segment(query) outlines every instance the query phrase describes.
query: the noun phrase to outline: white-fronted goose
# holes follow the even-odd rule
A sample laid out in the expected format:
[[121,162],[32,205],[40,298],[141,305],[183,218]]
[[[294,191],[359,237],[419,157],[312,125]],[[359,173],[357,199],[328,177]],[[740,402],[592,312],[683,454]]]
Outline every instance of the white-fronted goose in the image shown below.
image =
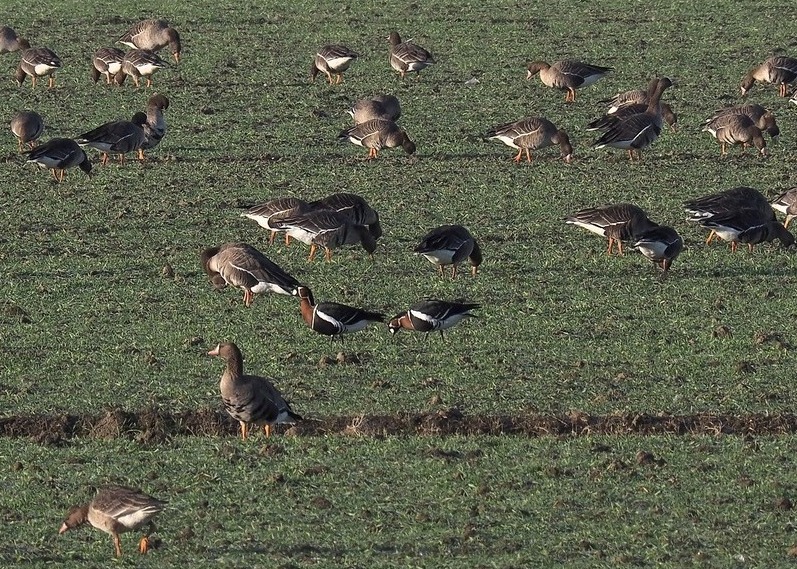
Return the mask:
[[138,22],[133,26],[117,41],[132,48],[156,52],[168,45],[176,62],[179,63],[181,55],[181,42],[179,34],[175,29],[171,27],[167,21],[160,19],[149,19]]
[[516,121],[496,126],[490,129],[486,134],[486,138],[498,140],[510,147],[518,150],[518,154],[513,159],[517,164],[521,161],[524,151],[528,162],[532,161],[531,151],[558,144],[563,160],[567,163],[571,162],[573,157],[573,150],[566,132],[557,128],[551,121],[542,117],[528,117]]
[[2,26],[0,29],[0,54],[12,52],[27,49],[30,47],[29,43],[23,38],[19,37],[15,30],[13,28],[6,26]]
[[169,107],[170,101],[165,95],[155,93],[148,98],[146,110],[146,120],[143,126],[145,137],[145,141],[142,146],[142,150],[149,150],[155,148],[165,136],[167,130],[167,126],[164,113]]
[[42,117],[37,113],[33,111],[20,111],[13,116],[10,125],[11,130],[18,140],[19,151],[22,152],[24,143],[28,145],[30,149],[34,149],[36,140],[40,137],[44,130],[44,125]]
[[[587,124],[587,130],[607,130],[619,122],[635,114],[646,112],[648,102],[655,92],[660,78],[654,78],[649,84],[647,90],[634,90],[618,94],[613,98],[603,102],[609,102],[611,106],[603,116]],[[677,116],[667,103],[659,101],[659,112],[672,131],[676,130],[677,124]]]
[[[312,209],[307,202],[297,198],[285,196],[273,199],[267,202],[252,207],[241,215],[256,222],[258,225],[271,232],[267,243],[272,244],[278,232],[284,230],[273,226],[270,221],[284,215],[292,215],[306,213]],[[285,241],[286,246],[290,244],[290,235],[286,232]]]
[[[755,210],[757,222],[763,223],[775,220],[775,214],[773,208],[763,194],[754,188],[741,186],[720,192],[684,201],[684,207],[689,215],[688,221],[702,224],[703,221],[713,218],[722,218],[731,217],[743,210]],[[706,244],[710,243],[715,235],[713,229],[706,240]]]
[[559,89],[567,92],[565,102],[574,102],[576,98],[576,89],[588,87],[607,75],[614,68],[598,66],[572,60],[561,60],[552,64],[542,61],[533,61],[527,64],[527,80],[538,74],[542,83],[549,87]]
[[623,241],[635,241],[637,236],[643,232],[658,225],[649,220],[645,211],[636,205],[627,203],[609,205],[582,209],[565,218],[566,223],[578,226],[598,235],[608,238],[607,254],[611,255],[615,244],[619,255],[623,255]]
[[92,80],[96,83],[103,74],[106,78],[106,83],[111,85],[112,77],[116,76],[121,70],[121,66],[125,55],[123,51],[117,48],[111,47],[104,47],[97,50],[92,57]]
[[772,208],[786,215],[784,222],[784,227],[788,228],[788,226],[792,220],[797,216],[797,186],[784,192],[779,195],[770,202]]
[[715,216],[701,221],[700,225],[714,231],[716,235],[722,239],[731,243],[731,251],[735,252],[739,243],[747,243],[749,250],[753,250],[754,245],[778,239],[783,247],[788,247],[794,244],[795,240],[793,235],[778,221],[770,219],[763,219],[758,211],[750,209],[744,209],[734,213],[723,216]]
[[673,262],[683,250],[684,246],[682,238],[672,227],[656,225],[655,226],[642,232],[635,236],[635,241],[632,248],[637,250],[662,270],[662,278],[665,278]]
[[378,239],[383,235],[378,213],[366,200],[357,194],[349,193],[335,193],[310,203],[310,208],[327,209],[344,215],[352,224],[366,226],[374,239]]
[[137,152],[140,160],[144,159],[142,147],[145,141],[145,134],[143,128],[147,117],[142,113],[136,113],[130,121],[125,120],[111,121],[78,136],[75,140],[79,145],[97,149],[101,152],[101,164],[107,164],[110,153],[118,154],[120,163],[124,165],[127,152]]
[[704,124],[709,125],[717,119],[727,115],[747,115],[761,131],[766,133],[772,138],[778,137],[780,133],[779,127],[774,114],[759,104],[747,104],[737,106],[727,107],[715,111],[712,117],[706,120]]
[[787,96],[788,85],[792,83],[797,77],[797,59],[783,56],[774,56],[766,59],[762,64],[751,69],[743,78],[740,87],[742,96],[745,97],[756,81],[778,85],[779,90],[779,94],[782,98]]
[[246,243],[227,243],[219,246],[208,248],[201,253],[200,260],[203,269],[210,278],[214,288],[221,289],[228,285],[244,290],[243,301],[247,307],[251,306],[255,294],[270,292],[287,295],[292,295],[300,283],[293,277],[255,248]]
[[396,121],[401,117],[401,108],[399,100],[394,95],[381,94],[368,99],[362,99],[357,101],[348,111],[355,124],[363,123],[373,119],[380,119]]
[[301,286],[296,289],[295,294],[300,299],[300,309],[303,319],[309,328],[320,334],[328,336],[332,339],[339,337],[346,333],[356,332],[365,328],[369,322],[384,322],[385,318],[384,314],[364,310],[335,302],[325,302],[315,303],[312,291],[307,287]]
[[59,531],[60,534],[86,523],[106,533],[110,534],[113,540],[115,554],[117,558],[122,556],[120,533],[135,531],[147,524],[148,530],[139,542],[139,552],[144,555],[149,549],[149,536],[156,530],[152,519],[165,508],[167,502],[155,498],[136,489],[119,485],[108,485],[99,488],[93,499],[87,504],[71,507]]
[[308,262],[314,259],[318,247],[324,248],[326,261],[330,261],[334,249],[344,245],[353,245],[360,244],[370,255],[376,250],[376,239],[365,225],[353,223],[345,213],[339,213],[332,210],[311,208],[306,213],[284,214],[271,219],[270,225],[280,230],[286,231],[290,236],[311,246]]
[[23,85],[26,75],[31,77],[32,88],[35,88],[37,78],[48,76],[48,88],[54,87],[55,83],[55,71],[61,67],[61,60],[51,49],[44,47],[28,48],[23,51],[15,74],[15,78],[19,86]]
[[359,55],[344,45],[336,44],[328,44],[319,49],[315,54],[311,70],[311,81],[314,81],[316,76],[320,72],[324,73],[327,77],[329,85],[340,84],[343,80],[343,72],[347,70],[351,64]]
[[242,356],[239,348],[233,343],[219,343],[216,348],[208,352],[208,355],[220,357],[226,364],[226,368],[221,378],[220,389],[223,405],[232,418],[239,422],[242,439],[246,441],[250,426],[263,426],[266,437],[271,436],[271,426],[275,424],[294,424],[303,418],[299,415],[294,413],[287,402],[273,384],[273,380],[264,377],[244,374]]
[[59,182],[63,181],[67,169],[77,166],[91,179],[92,165],[83,149],[72,139],[66,138],[54,138],[24,153],[28,156],[27,162],[37,163],[43,168],[49,168],[55,180]]
[[746,151],[747,145],[754,145],[762,156],[767,156],[766,142],[761,131],[749,116],[742,114],[726,114],[716,117],[703,127],[703,131],[708,132],[719,142],[722,156],[727,155],[727,145],[742,145],[742,154]]
[[159,70],[167,66],[166,62],[161,59],[158,55],[151,51],[139,49],[131,49],[125,55],[122,61],[120,72],[115,76],[115,82],[120,85],[123,84],[126,76],[131,76],[135,86],[140,88],[140,77],[146,77],[146,87],[152,87],[152,75]]
[[479,244],[465,227],[460,225],[444,225],[433,229],[422,238],[420,243],[414,248],[414,252],[423,256],[430,262],[438,266],[439,274],[443,275],[445,266],[451,266],[451,278],[455,277],[457,273],[457,265],[467,259],[472,265],[472,275],[476,276],[479,266],[483,259]]
[[612,147],[627,150],[629,159],[633,160],[635,153],[641,161],[641,151],[655,141],[661,132],[663,120],[661,113],[660,102],[663,91],[673,84],[671,79],[665,77],[660,79],[655,91],[649,99],[645,112],[632,115],[618,122],[607,129],[604,133],[592,146],[596,148]]
[[354,126],[341,132],[338,137],[338,141],[348,141],[352,143],[369,149],[368,159],[375,159],[380,149],[402,147],[407,154],[412,154],[416,151],[416,147],[405,131],[400,128],[394,121],[382,119],[372,119]]
[[438,330],[443,338],[443,331],[455,325],[467,317],[476,316],[469,311],[480,308],[480,304],[474,303],[450,302],[441,300],[427,299],[415,303],[405,312],[398,314],[387,323],[391,334],[395,334],[402,329],[419,331],[425,333],[436,331]]
[[390,51],[389,61],[392,68],[399,73],[401,78],[405,77],[406,73],[411,72],[416,72],[418,79],[420,76],[420,71],[435,63],[435,61],[431,53],[425,49],[409,41],[403,42],[397,31],[393,31],[388,35],[388,40],[391,46]]

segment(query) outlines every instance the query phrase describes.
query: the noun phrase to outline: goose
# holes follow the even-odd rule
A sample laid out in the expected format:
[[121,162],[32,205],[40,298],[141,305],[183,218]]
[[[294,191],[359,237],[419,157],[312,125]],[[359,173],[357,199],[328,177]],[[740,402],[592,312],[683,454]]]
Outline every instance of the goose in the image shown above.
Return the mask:
[[235,243],[227,243],[205,249],[199,257],[203,269],[210,278],[212,283],[217,290],[229,285],[244,290],[243,301],[246,307],[251,306],[255,294],[270,292],[291,296],[300,283],[293,277],[255,248],[247,243],[239,242]]
[[146,19],[135,24],[117,41],[129,47],[156,52],[168,45],[177,64],[181,57],[181,42],[179,33],[169,25],[167,21],[160,19]]
[[565,222],[585,229],[598,235],[608,238],[607,254],[611,255],[615,244],[619,255],[623,255],[623,241],[635,241],[637,235],[658,225],[648,219],[647,213],[641,208],[631,203],[622,203],[582,209],[566,217]]
[[39,164],[43,168],[49,168],[55,180],[59,183],[63,181],[67,169],[77,166],[91,179],[92,166],[87,155],[73,139],[65,138],[54,138],[24,153],[28,156],[27,162]]
[[665,279],[673,262],[683,250],[684,246],[682,238],[672,227],[656,225],[655,226],[641,232],[635,236],[635,241],[632,248],[639,251],[644,256],[653,262],[653,264],[662,270],[662,279]]
[[596,148],[612,147],[627,150],[629,159],[633,160],[635,153],[641,161],[641,151],[655,141],[660,134],[663,120],[659,103],[664,90],[673,84],[671,79],[665,77],[660,79],[655,91],[649,99],[645,112],[632,115],[620,121],[608,128],[600,138],[591,145]]
[[445,266],[451,266],[451,277],[455,278],[457,271],[457,265],[467,259],[472,264],[471,275],[476,276],[479,266],[483,260],[481,248],[468,229],[461,225],[443,225],[433,229],[425,235],[414,249],[415,253],[423,256],[430,262],[437,265],[440,275],[443,275]]
[[337,337],[342,338],[343,334],[359,331],[365,328],[369,322],[384,322],[385,314],[365,310],[334,302],[327,302],[315,303],[312,292],[308,287],[300,286],[293,293],[299,298],[301,315],[307,326],[317,333],[328,336],[332,339]]
[[770,202],[772,208],[786,215],[784,226],[786,229],[790,223],[797,215],[797,186],[784,192],[779,195]]
[[[268,241],[269,245],[273,244],[275,238],[277,233],[283,230],[273,226],[271,220],[275,220],[282,216],[306,213],[312,209],[307,202],[294,197],[285,196],[273,199],[267,202],[249,208],[242,216],[252,220],[265,229],[271,232]],[[286,246],[290,244],[290,236],[286,231],[285,240]]]
[[223,405],[232,418],[239,423],[242,440],[246,440],[251,425],[263,425],[265,437],[270,437],[272,424],[293,424],[304,419],[292,410],[290,406],[274,385],[272,380],[264,377],[244,374],[242,354],[237,345],[229,342],[224,342],[209,351],[208,355],[221,358],[227,365],[220,381],[220,389]]
[[320,72],[324,73],[327,77],[329,85],[340,84],[343,80],[343,72],[347,70],[353,61],[359,57],[359,55],[344,45],[336,44],[328,44],[319,49],[315,55],[311,69],[311,81],[314,81],[316,76]]
[[8,26],[2,26],[0,29],[0,54],[13,52],[21,50],[28,49],[31,45],[23,38],[19,37],[16,31],[12,28]]
[[115,78],[115,82],[120,85],[123,84],[126,76],[131,76],[135,86],[140,87],[139,79],[146,76],[146,87],[152,87],[152,75],[159,70],[167,66],[166,62],[161,59],[158,55],[151,51],[139,49],[131,49],[125,55],[122,61],[121,69]]
[[[610,103],[610,107],[603,116],[589,123],[586,130],[607,130],[632,115],[645,112],[650,98],[653,96],[658,86],[659,78],[654,78],[649,84],[646,90],[634,90],[621,93],[610,99],[602,101]],[[663,121],[667,123],[671,130],[676,130],[677,122],[677,116],[669,104],[659,101],[659,112],[662,117]]]
[[338,136],[339,141],[348,141],[352,143],[369,149],[368,159],[377,159],[378,151],[384,148],[402,147],[407,154],[413,154],[416,150],[416,145],[402,129],[393,120],[377,119],[372,119],[354,126],[341,132]]
[[427,333],[438,330],[443,338],[443,331],[454,326],[467,317],[474,317],[471,311],[480,308],[480,304],[475,303],[453,302],[431,299],[427,299],[415,303],[405,312],[398,314],[388,322],[389,331],[394,335],[403,329]]
[[23,152],[23,145],[27,144],[31,150],[35,147],[36,140],[40,137],[44,130],[44,125],[42,117],[37,113],[33,111],[20,111],[13,116],[10,123],[11,130],[18,140],[19,151]]
[[135,531],[147,524],[148,530],[139,542],[139,552],[144,555],[149,549],[149,537],[156,529],[152,519],[165,509],[167,502],[153,497],[137,489],[120,485],[107,485],[99,488],[92,500],[86,504],[73,506],[68,512],[65,520],[59,530],[60,535],[83,524],[87,523],[100,530],[111,535],[114,545],[115,555],[118,559],[122,554],[120,533]]
[[[689,215],[688,222],[701,223],[705,220],[716,217],[720,218],[732,216],[743,210],[755,210],[758,221],[764,223],[775,219],[775,214],[772,207],[766,197],[756,189],[744,186],[740,186],[719,192],[684,201],[684,207]],[[710,244],[716,234],[712,229],[705,243]]]
[[123,51],[117,48],[111,47],[104,47],[99,49],[93,54],[92,61],[92,80],[96,83],[103,74],[106,78],[106,83],[111,85],[112,77],[116,76],[121,70],[122,63],[125,55]]
[[359,244],[371,255],[376,249],[376,239],[367,226],[352,222],[347,214],[327,209],[312,208],[304,213],[284,214],[271,220],[270,225],[278,230],[286,231],[291,237],[311,246],[308,262],[312,262],[319,247],[324,248],[326,261],[331,261],[333,250],[341,246]]
[[713,230],[718,237],[731,243],[731,251],[736,252],[739,243],[747,243],[749,250],[753,250],[754,245],[779,239],[782,247],[788,247],[794,244],[795,238],[782,224],[775,220],[762,218],[756,210],[746,209],[722,216],[716,216],[700,221],[700,225]]
[[766,133],[773,139],[779,136],[780,131],[774,114],[759,104],[746,104],[743,105],[727,107],[717,110],[710,118],[705,121],[704,125],[709,125],[722,117],[729,115],[747,115],[761,131]]
[[343,215],[353,224],[358,225],[366,226],[374,239],[378,239],[383,235],[378,212],[372,208],[364,198],[356,194],[342,192],[332,194],[309,204],[310,208],[324,209],[333,211]]
[[558,144],[563,160],[569,164],[573,158],[573,149],[568,136],[566,132],[557,128],[551,121],[542,117],[528,117],[516,121],[499,125],[492,128],[486,133],[485,138],[492,140],[498,140],[510,147],[519,150],[513,161],[518,163],[522,160],[522,156],[525,150],[527,162],[532,162],[531,151]]
[[143,128],[147,116],[140,112],[135,114],[130,121],[122,120],[107,122],[92,130],[78,136],[75,140],[81,146],[87,146],[98,150],[102,153],[101,161],[103,165],[107,164],[110,153],[118,154],[120,163],[124,165],[127,153],[137,151],[139,155],[139,159],[144,160],[142,147],[145,141],[145,134]]
[[373,119],[382,119],[396,121],[401,117],[401,108],[399,100],[394,95],[381,94],[368,99],[361,99],[355,102],[348,112],[353,119],[355,125],[366,122]]
[[766,142],[761,131],[749,116],[742,114],[727,114],[716,117],[703,127],[703,132],[709,132],[720,144],[721,156],[727,155],[727,145],[742,145],[742,154],[746,151],[747,145],[754,145],[762,156],[767,156]]
[[388,40],[391,45],[389,59],[390,66],[399,73],[402,80],[408,72],[416,72],[418,79],[420,76],[420,71],[434,64],[435,60],[431,53],[425,49],[409,41],[403,41],[397,31],[393,31],[388,35]]
[[788,93],[788,85],[792,83],[797,77],[797,59],[784,56],[773,56],[768,58],[761,64],[753,68],[743,77],[740,87],[742,97],[746,96],[756,81],[778,85],[780,97],[786,97]]
[[[23,84],[26,76],[31,76],[32,87],[35,88],[37,77],[48,77],[48,88],[53,88],[55,84],[55,73],[61,66],[61,60],[51,49],[44,47],[32,48],[28,47],[23,50],[15,75],[15,79],[20,87]],[[23,45],[27,45],[26,41]]]
[[587,87],[593,84],[611,72],[614,68],[593,65],[573,60],[560,60],[552,64],[542,61],[533,61],[527,64],[527,81],[539,73],[540,79],[546,86],[566,91],[565,102],[574,102],[576,98],[576,89]]

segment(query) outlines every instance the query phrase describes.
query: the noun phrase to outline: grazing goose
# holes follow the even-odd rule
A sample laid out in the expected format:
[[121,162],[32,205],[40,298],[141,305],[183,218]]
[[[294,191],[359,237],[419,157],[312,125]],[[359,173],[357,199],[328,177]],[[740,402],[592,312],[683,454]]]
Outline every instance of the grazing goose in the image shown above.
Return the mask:
[[378,212],[371,207],[366,200],[357,194],[349,193],[335,193],[313,202],[309,204],[311,208],[324,209],[331,210],[343,215],[353,224],[358,225],[366,226],[374,239],[379,239],[382,235],[382,230],[379,218]]
[[[252,220],[265,229],[271,232],[268,241],[269,245],[272,245],[277,233],[282,230],[272,225],[271,220],[275,220],[284,215],[293,215],[307,213],[312,209],[305,201],[292,197],[280,197],[252,207],[242,214],[242,216]],[[285,241],[286,246],[290,244],[290,235],[286,232]]]
[[346,214],[327,209],[315,209],[314,207],[305,213],[285,214],[272,219],[270,224],[277,229],[285,231],[292,237],[311,246],[308,263],[314,259],[318,247],[323,247],[325,251],[325,260],[330,261],[332,257],[332,250],[341,246],[360,244],[370,255],[376,250],[376,239],[365,225],[353,223]]
[[77,166],[91,179],[92,166],[87,155],[73,139],[65,138],[53,138],[31,150],[25,152],[28,156],[27,162],[37,163],[43,168],[49,168],[55,180],[59,182],[63,181],[67,169]]
[[13,116],[10,125],[11,130],[18,140],[19,151],[23,152],[23,144],[28,144],[29,148],[34,149],[36,140],[42,135],[44,128],[43,118],[37,113],[33,111],[20,111]]
[[145,134],[143,128],[147,116],[140,112],[135,114],[130,121],[123,120],[108,122],[75,138],[76,142],[81,146],[87,146],[101,151],[101,161],[103,165],[107,164],[110,153],[118,154],[120,163],[124,165],[127,153],[137,151],[140,160],[144,159],[142,147],[145,141]]
[[324,73],[327,77],[329,85],[340,84],[343,80],[343,72],[347,70],[351,64],[359,55],[344,45],[336,44],[324,45],[315,55],[311,69],[311,81],[314,81],[316,76],[320,72]]
[[766,144],[761,131],[749,116],[742,114],[727,114],[718,116],[705,125],[702,130],[711,134],[720,144],[721,156],[727,155],[727,145],[742,145],[742,153],[744,154],[748,145],[754,145],[763,157],[767,155]]
[[591,232],[608,238],[607,254],[611,255],[615,243],[619,255],[623,255],[623,241],[636,241],[636,236],[658,225],[649,220],[645,211],[636,205],[628,203],[609,205],[582,209],[565,218],[565,222],[586,229]]
[[[61,67],[61,60],[51,49],[44,47],[37,48],[27,48],[23,51],[15,74],[15,78],[19,86],[23,85],[26,75],[31,77],[32,88],[35,88],[37,78],[48,76],[48,88],[53,88],[55,84],[55,71]],[[27,45],[26,41],[23,45]]]
[[116,557],[122,557],[120,533],[137,530],[147,524],[148,530],[139,542],[139,552],[144,555],[149,549],[149,536],[156,531],[153,518],[165,508],[167,502],[155,498],[136,489],[119,485],[101,486],[92,500],[87,504],[71,507],[58,533],[62,534],[85,523],[111,535]]
[[155,148],[165,136],[167,128],[164,112],[169,108],[170,100],[165,96],[157,93],[152,95],[148,98],[146,110],[146,120],[143,126],[145,137],[145,141],[142,146],[142,150],[149,150]]
[[338,137],[339,141],[348,141],[352,143],[369,149],[368,159],[377,159],[378,151],[384,148],[402,147],[407,154],[413,154],[416,150],[416,146],[406,133],[393,120],[377,119],[372,119],[354,126],[341,132]]
[[778,85],[779,89],[779,94],[782,98],[787,96],[787,86],[793,82],[797,77],[797,59],[783,56],[773,56],[768,58],[760,65],[750,70],[743,78],[740,87],[742,97],[746,96],[756,81]]
[[443,225],[432,230],[423,237],[418,245],[414,248],[414,252],[423,256],[429,261],[437,266],[441,277],[444,273],[444,266],[451,266],[451,277],[455,279],[458,264],[468,259],[472,266],[472,275],[476,276],[479,266],[483,259],[480,246],[467,229],[460,225]]
[[263,426],[266,437],[271,436],[271,424],[293,424],[302,420],[301,416],[293,412],[289,405],[273,384],[273,380],[258,376],[244,374],[241,350],[233,343],[221,343],[207,354],[219,357],[226,362],[226,368],[221,378],[220,389],[223,405],[232,418],[239,422],[242,440],[246,440],[250,425]]
[[516,163],[520,162],[525,151],[527,162],[532,162],[531,150],[536,150],[554,145],[559,145],[563,160],[567,163],[571,163],[573,156],[573,150],[566,132],[557,128],[550,120],[540,117],[528,117],[517,121],[496,126],[490,129],[486,134],[486,138],[500,141],[509,146],[518,150],[518,154],[513,159]]
[[420,76],[420,71],[435,63],[432,53],[410,41],[402,42],[399,32],[393,31],[388,35],[388,40],[391,46],[389,59],[390,65],[393,69],[399,73],[402,80],[408,72],[416,72],[418,79]]
[[706,120],[704,124],[709,125],[721,117],[729,115],[747,115],[761,131],[767,133],[771,138],[775,138],[779,136],[780,132],[775,115],[759,104],[747,104],[744,105],[728,107],[715,111],[712,117]]
[[152,87],[152,75],[159,70],[167,66],[166,62],[161,59],[158,55],[151,51],[139,49],[131,49],[125,55],[122,61],[121,69],[115,78],[115,82],[120,85],[123,84],[126,76],[131,76],[135,86],[140,87],[139,79],[146,76],[146,87]]
[[381,94],[368,99],[362,99],[357,101],[348,111],[356,125],[374,119],[380,119],[396,121],[401,117],[401,108],[399,100],[392,95]]
[[97,50],[92,57],[92,80],[96,83],[103,74],[106,78],[106,83],[111,85],[112,77],[116,76],[121,70],[122,63],[125,55],[123,51],[119,49],[111,47],[105,47]]
[[388,326],[391,334],[395,334],[402,329],[413,330],[426,333],[438,330],[443,338],[443,331],[455,325],[467,317],[476,316],[469,311],[480,308],[480,304],[474,303],[451,302],[429,299],[420,301],[414,304],[405,312],[399,314],[389,321]]
[[731,251],[735,252],[739,243],[747,243],[751,252],[755,244],[771,241],[779,238],[782,247],[788,247],[794,244],[795,238],[782,224],[775,220],[762,218],[759,212],[749,209],[744,209],[734,213],[723,216],[715,216],[701,221],[699,225],[713,230],[718,237],[731,243]]
[[169,25],[167,21],[160,19],[147,19],[137,23],[128,30],[117,42],[133,48],[155,52],[168,45],[170,48],[176,63],[179,63],[181,54],[181,43],[179,33]]
[[683,241],[680,235],[671,227],[666,226],[654,225],[655,226],[636,235],[632,248],[637,250],[662,270],[662,279],[666,278],[673,261],[678,257],[684,247]]
[[291,296],[300,283],[294,278],[252,246],[245,243],[227,243],[222,245],[206,249],[201,253],[200,258],[203,269],[210,278],[212,283],[218,291],[228,285],[244,290],[243,299],[245,306],[250,307],[256,295],[267,291]]
[[[775,220],[775,214],[772,207],[765,196],[756,189],[742,186],[685,201],[684,207],[689,215],[688,221],[698,223],[715,217],[722,218],[735,215],[742,210],[756,210],[758,221],[763,222]],[[705,243],[710,244],[716,234],[712,229]]]
[[[638,90],[628,91],[617,95],[612,99],[604,100],[612,105],[603,116],[587,124],[587,130],[607,130],[632,115],[645,112],[649,100],[654,94],[660,78],[654,78],[649,84],[646,91]],[[659,111],[664,121],[670,126],[671,130],[676,130],[677,116],[669,105],[659,100]]]
[[0,54],[13,52],[30,48],[29,43],[24,38],[20,38],[13,28],[6,26],[2,26],[0,29]]
[[786,215],[784,222],[784,227],[787,228],[793,218],[797,217],[797,187],[788,190],[782,193],[770,202],[772,208]]
[[301,286],[296,289],[294,294],[299,298],[301,315],[308,327],[320,334],[328,336],[332,339],[339,337],[346,333],[356,332],[365,328],[369,322],[384,322],[385,314],[367,311],[346,305],[333,302],[327,302],[315,303],[312,291],[307,287]]
[[618,122],[607,129],[604,133],[592,146],[597,148],[612,147],[627,150],[629,159],[633,160],[635,152],[641,161],[641,151],[655,141],[660,134],[663,120],[659,103],[663,92],[673,84],[671,79],[665,77],[660,79],[654,93],[649,99],[645,112],[632,115]]
[[551,64],[541,61],[533,61],[527,64],[527,81],[539,73],[540,79],[546,86],[566,91],[565,102],[574,102],[576,98],[576,89],[583,88],[591,85],[607,75],[613,68],[592,65],[572,60],[562,60]]

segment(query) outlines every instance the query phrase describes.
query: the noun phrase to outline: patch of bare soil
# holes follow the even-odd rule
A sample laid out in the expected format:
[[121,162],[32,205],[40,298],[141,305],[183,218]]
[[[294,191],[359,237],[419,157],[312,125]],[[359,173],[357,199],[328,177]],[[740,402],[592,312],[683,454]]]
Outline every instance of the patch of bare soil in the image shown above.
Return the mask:
[[[456,407],[426,413],[382,415],[338,416],[311,418],[291,427],[280,427],[286,436],[316,436],[332,434],[381,438],[389,436],[494,435],[575,437],[593,435],[734,435],[738,436],[785,435],[797,433],[797,415],[726,415],[704,414],[679,416],[638,414],[598,416],[575,412],[560,416],[524,414],[518,415],[466,415]],[[148,444],[156,444],[175,436],[192,436],[203,437],[236,436],[239,426],[222,410],[204,409],[174,413],[155,408],[146,408],[139,411],[109,410],[99,415],[43,415],[13,416],[0,419],[0,436],[26,438],[45,445],[61,445],[74,438],[83,438],[104,440],[122,437]]]

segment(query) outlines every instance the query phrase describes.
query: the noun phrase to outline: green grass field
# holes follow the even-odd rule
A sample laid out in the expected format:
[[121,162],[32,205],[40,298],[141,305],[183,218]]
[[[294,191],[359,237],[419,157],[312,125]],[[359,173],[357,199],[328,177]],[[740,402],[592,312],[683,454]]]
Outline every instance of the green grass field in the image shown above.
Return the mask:
[[[44,138],[75,135],[143,108],[151,90],[90,83],[92,51],[111,44],[139,18],[166,17],[183,35],[183,62],[154,75],[155,89],[171,98],[168,134],[146,164],[95,166],[92,181],[73,169],[61,185],[19,155],[10,130],[3,136],[0,199],[0,421],[28,415],[98,417],[111,410],[181,413],[219,408],[220,362],[204,354],[222,340],[240,345],[248,372],[274,377],[296,410],[310,420],[457,410],[467,417],[661,414],[788,415],[795,409],[794,252],[767,245],[731,254],[725,245],[704,246],[704,232],[684,222],[683,200],[745,184],[772,196],[794,185],[796,111],[772,86],[756,85],[748,99],[774,111],[783,133],[767,159],[720,155],[719,146],[700,126],[720,106],[740,103],[738,84],[745,72],[773,53],[794,55],[793,25],[784,6],[722,1],[700,4],[550,2],[537,6],[506,2],[414,3],[258,3],[195,2],[176,7],[144,2],[35,4],[7,1],[0,21],[62,56],[56,89],[17,87],[11,78],[19,55],[0,55],[3,117],[23,108],[39,111],[48,126]],[[0,473],[14,491],[0,493],[6,537],[0,556],[5,565],[101,566],[113,553],[109,537],[88,529],[57,538],[57,528],[72,500],[89,498],[88,486],[113,480],[143,487],[173,504],[159,519],[163,547],[140,561],[127,535],[125,564],[308,567],[776,566],[789,564],[794,530],[784,499],[794,496],[793,435],[708,438],[709,431],[682,437],[395,437],[302,436],[240,442],[233,437],[176,437],[145,444],[126,432],[122,438],[49,438],[33,429],[25,437],[2,439]],[[479,318],[466,321],[441,340],[371,327],[334,344],[304,327],[295,299],[267,294],[246,309],[238,291],[213,292],[197,258],[208,245],[246,240],[313,289],[316,297],[394,314],[426,296],[480,302]],[[267,233],[239,215],[247,207],[284,194],[313,200],[338,191],[358,192],[380,212],[385,233],[372,260],[360,249],[340,249],[331,262],[306,263],[307,247],[266,244]],[[583,127],[604,110],[599,100],[646,83],[655,74],[674,76],[679,84],[664,95],[679,116],[679,131],[666,131],[637,164],[620,152],[590,149],[597,136]],[[633,200],[658,222],[676,227],[688,244],[665,282],[639,253],[608,258],[602,240],[561,220],[579,207]],[[396,94],[404,107],[400,123],[418,144],[415,156],[387,150],[370,163],[363,148],[335,142],[353,100],[380,92]],[[411,250],[428,228],[447,223],[466,224],[481,244],[486,259],[477,278],[443,279]],[[481,138],[489,127],[529,115],[544,115],[571,134],[577,160],[564,165],[556,149],[543,150],[533,164],[512,164],[513,150]],[[568,105],[562,93],[525,79],[526,60],[574,58],[616,68]],[[393,29],[433,51],[438,64],[401,82],[388,66],[386,35]],[[314,50],[328,42],[343,42],[361,54],[338,87],[307,79]],[[640,448],[663,458],[667,464],[635,462]],[[321,365],[342,351],[357,363]]]

